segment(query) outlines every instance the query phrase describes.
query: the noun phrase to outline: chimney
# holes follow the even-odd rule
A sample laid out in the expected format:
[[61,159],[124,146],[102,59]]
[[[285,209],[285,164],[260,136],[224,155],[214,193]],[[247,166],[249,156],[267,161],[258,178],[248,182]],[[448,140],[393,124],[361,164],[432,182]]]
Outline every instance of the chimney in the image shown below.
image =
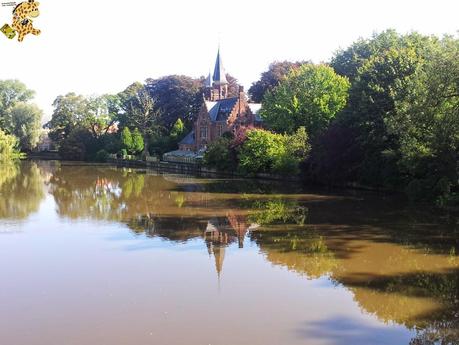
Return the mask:
[[245,97],[244,87],[240,85],[239,88],[239,98],[240,100],[244,100],[246,96]]

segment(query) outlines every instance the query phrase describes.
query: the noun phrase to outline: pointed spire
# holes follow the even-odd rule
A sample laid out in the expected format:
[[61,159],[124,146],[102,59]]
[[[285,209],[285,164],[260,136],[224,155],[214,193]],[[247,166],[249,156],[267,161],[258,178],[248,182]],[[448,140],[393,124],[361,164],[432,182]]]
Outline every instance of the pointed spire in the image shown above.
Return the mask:
[[212,88],[212,75],[209,69],[209,73],[208,76],[205,81],[205,87],[208,88]]
[[226,73],[224,69],[221,57],[220,51],[220,47],[219,46],[216,62],[214,71],[213,76],[213,82],[217,85],[224,85],[228,84],[228,82],[226,78]]

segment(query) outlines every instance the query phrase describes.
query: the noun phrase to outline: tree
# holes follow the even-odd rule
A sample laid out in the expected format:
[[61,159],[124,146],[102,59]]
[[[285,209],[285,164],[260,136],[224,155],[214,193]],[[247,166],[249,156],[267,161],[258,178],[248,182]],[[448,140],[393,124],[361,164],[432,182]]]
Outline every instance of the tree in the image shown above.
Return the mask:
[[[240,88],[240,84],[239,84],[237,79],[231,75],[227,73],[226,76],[226,78],[228,82],[228,97],[237,97],[239,96]],[[202,103],[202,98],[201,101],[200,103]]]
[[30,90],[22,83],[17,80],[0,80],[0,129],[2,129],[8,134],[12,134],[18,137],[19,141],[19,148],[23,150],[31,150],[37,143],[39,138],[42,112],[36,105],[28,103],[33,97],[34,91]]
[[181,139],[183,136],[185,132],[185,125],[183,121],[179,118],[175,123],[171,130],[170,135],[173,139]]
[[94,138],[99,138],[108,133],[113,127],[117,119],[120,108],[120,103],[119,98],[115,95],[104,95],[97,97],[91,97],[87,99],[87,108],[82,125],[90,130]]
[[18,139],[20,149],[24,151],[31,151],[37,144],[39,140],[41,132],[41,125],[42,111],[35,105],[21,102],[14,105],[11,109],[7,111],[5,118],[7,119],[8,127],[7,129],[9,133],[15,135]]
[[271,91],[278,86],[281,81],[289,74],[292,69],[295,69],[308,62],[305,61],[301,62],[294,62],[284,61],[282,62],[274,62],[270,64],[268,71],[263,72],[259,81],[253,83],[249,90],[250,97],[252,101],[257,103],[261,103],[267,91]]
[[121,108],[121,102],[117,95],[105,95],[97,97],[85,97],[74,93],[70,93],[64,96],[58,96],[53,104],[54,108],[52,119],[46,125],[50,130],[50,137],[59,144],[63,140],[76,128],[86,128],[96,140],[109,133],[118,119]]
[[31,100],[34,95],[34,91],[27,89],[26,85],[17,80],[0,80],[0,128],[10,127],[9,123],[5,123],[5,116],[7,112],[17,104],[21,102],[25,103]]
[[50,129],[49,137],[59,145],[64,140],[69,136],[72,131],[78,127],[84,127],[85,121],[89,111],[89,103],[87,99],[81,95],[78,95],[74,93],[69,93],[64,96],[58,96],[53,103],[54,110],[50,121],[45,126]]
[[149,156],[148,146],[149,136],[156,133],[160,132],[162,127],[160,123],[161,113],[155,105],[155,102],[145,88],[141,88],[129,99],[127,101],[129,105],[129,111],[126,115],[128,121],[134,128],[138,128],[143,137],[144,147],[143,156]]
[[132,138],[132,146],[133,150],[135,153],[139,153],[143,151],[144,149],[144,141],[142,135],[138,129],[136,128],[133,133]]
[[346,104],[348,96],[349,82],[347,78],[339,76],[334,72],[332,68],[324,65],[317,65],[307,64],[291,71],[288,76],[272,91],[268,91],[265,96],[260,114],[270,128],[278,132],[293,133],[300,127],[304,126],[311,137],[313,138],[326,129],[331,121],[339,111],[343,109]]
[[131,132],[129,128],[127,127],[125,127],[122,132],[121,135],[121,140],[123,149],[126,149],[127,152],[132,153],[133,150],[134,152],[134,144]]
[[452,37],[445,37],[436,48],[431,50],[422,64],[411,79],[407,82],[404,91],[405,97],[396,99],[395,104],[396,113],[386,121],[389,133],[399,138],[400,148],[400,164],[402,171],[410,175],[411,181],[419,180],[422,187],[424,197],[431,195],[448,194],[452,188],[459,186],[459,40]]
[[158,123],[168,132],[178,119],[182,119],[189,125],[192,123],[199,111],[202,104],[202,83],[200,79],[195,79],[181,75],[173,75],[155,79],[147,79],[145,87],[152,99],[155,99],[155,110],[160,112],[161,116]]

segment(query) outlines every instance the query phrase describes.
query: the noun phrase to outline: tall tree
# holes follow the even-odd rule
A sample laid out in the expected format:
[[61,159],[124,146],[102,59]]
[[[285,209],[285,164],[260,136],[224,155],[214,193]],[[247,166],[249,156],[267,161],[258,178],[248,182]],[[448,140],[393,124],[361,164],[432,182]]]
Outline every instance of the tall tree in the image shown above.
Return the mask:
[[155,110],[159,111],[161,115],[160,119],[160,124],[166,131],[170,130],[176,121],[180,118],[190,125],[199,111],[202,101],[202,83],[200,79],[194,79],[186,76],[178,75],[172,75],[156,79],[147,79],[146,84],[146,88],[151,98],[155,100]]
[[9,133],[15,135],[19,141],[19,146],[22,151],[29,151],[36,147],[39,140],[42,130],[41,126],[42,110],[38,108],[35,104],[29,104],[20,102],[14,105],[11,109],[7,111],[5,118],[7,119],[8,127],[7,129]]
[[85,121],[89,112],[89,103],[87,99],[81,95],[78,95],[74,93],[69,93],[64,96],[58,96],[53,103],[54,110],[50,121],[45,126],[50,129],[49,137],[59,144],[69,136],[72,131],[78,127],[85,127]]
[[142,134],[144,142],[144,157],[149,155],[148,147],[149,137],[150,136],[162,130],[161,122],[161,113],[155,105],[155,100],[150,95],[148,91],[144,88],[142,88],[127,101],[129,105],[129,110],[126,115],[128,122],[133,128],[137,128]]
[[6,125],[4,122],[4,117],[7,111],[13,107],[20,102],[27,102],[31,100],[34,95],[34,91],[27,88],[25,84],[17,80],[0,80],[0,128]]
[[17,80],[0,80],[0,129],[2,129],[8,134],[16,135],[19,140],[19,147],[23,150],[31,150],[37,144],[41,129],[40,126],[41,122],[42,112],[36,105],[28,103],[33,97],[34,92],[28,89],[24,84]]
[[[426,179],[422,183],[427,189],[443,188],[437,185],[440,180],[444,181],[443,185],[458,186],[459,180],[459,40],[452,37],[445,37],[435,49],[431,49],[423,63],[406,85],[404,89],[404,97],[395,100],[396,113],[386,121],[389,133],[398,136],[400,143],[401,166],[404,172],[408,173],[412,179]],[[448,190],[437,190],[437,192],[444,192]]]
[[272,91],[268,91],[264,99],[262,108],[260,113],[268,126],[272,129],[279,132],[293,133],[300,127],[304,126],[312,139],[328,127],[329,123],[341,109],[343,109],[347,102],[349,85],[347,78],[337,75],[332,68],[324,65],[318,65],[308,64],[292,70],[286,78]]

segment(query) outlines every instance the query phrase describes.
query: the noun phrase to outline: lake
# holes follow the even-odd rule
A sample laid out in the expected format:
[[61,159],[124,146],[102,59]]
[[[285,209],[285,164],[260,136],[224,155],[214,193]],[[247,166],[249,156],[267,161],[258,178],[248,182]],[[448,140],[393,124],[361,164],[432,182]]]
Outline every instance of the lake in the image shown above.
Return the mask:
[[195,345],[398,344],[459,344],[459,218],[425,206],[411,205],[393,198],[358,192],[309,190],[290,183],[265,182],[249,180],[206,179],[103,166],[50,162],[24,162],[17,165],[0,165],[0,345],[126,345],[130,344]]

